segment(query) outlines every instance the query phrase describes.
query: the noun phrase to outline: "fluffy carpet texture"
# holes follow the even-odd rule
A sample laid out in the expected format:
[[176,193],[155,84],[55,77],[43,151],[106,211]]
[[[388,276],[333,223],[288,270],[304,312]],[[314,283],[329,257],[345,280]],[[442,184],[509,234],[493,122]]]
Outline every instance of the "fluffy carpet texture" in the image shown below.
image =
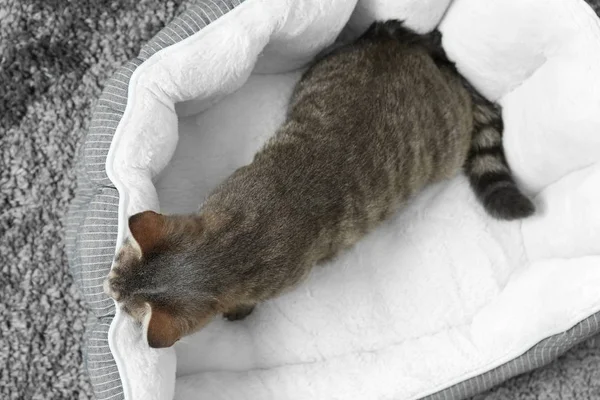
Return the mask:
[[[92,399],[91,388],[82,364],[81,345],[87,311],[70,276],[63,246],[63,219],[74,190],[73,160],[75,152],[89,121],[93,105],[107,79],[122,63],[136,55],[141,45],[150,38],[185,5],[185,0],[0,0],[0,399]],[[600,339],[595,338],[577,347],[547,367],[511,380],[490,392],[477,396],[476,400],[600,399]],[[600,0],[589,0],[596,12],[600,13]]]

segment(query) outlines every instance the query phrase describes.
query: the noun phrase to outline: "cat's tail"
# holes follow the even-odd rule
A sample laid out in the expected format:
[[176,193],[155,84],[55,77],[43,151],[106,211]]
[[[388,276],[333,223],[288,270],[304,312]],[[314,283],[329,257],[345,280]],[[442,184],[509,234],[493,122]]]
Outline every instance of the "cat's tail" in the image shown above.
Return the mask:
[[499,219],[510,220],[528,217],[535,212],[535,207],[531,200],[522,193],[516,185],[505,157],[502,142],[503,125],[500,108],[484,98],[465,81],[465,85],[471,94],[473,101],[473,110],[474,126],[469,153],[464,166],[464,170],[477,197],[489,214]]

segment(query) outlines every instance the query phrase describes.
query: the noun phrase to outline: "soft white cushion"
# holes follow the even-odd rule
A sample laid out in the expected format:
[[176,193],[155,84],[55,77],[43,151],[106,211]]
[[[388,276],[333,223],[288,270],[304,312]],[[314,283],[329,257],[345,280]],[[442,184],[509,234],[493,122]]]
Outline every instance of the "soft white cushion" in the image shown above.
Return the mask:
[[260,306],[246,321],[231,323],[219,320],[168,350],[149,349],[140,328],[119,311],[110,330],[110,341],[128,398],[153,400],[180,399],[416,399],[492,369],[516,357],[546,337],[564,331],[600,309],[600,115],[600,23],[584,1],[504,0],[454,0],[447,10],[449,0],[355,0],[290,0],[286,1],[248,0],[197,34],[152,56],[132,76],[126,113],[117,130],[107,162],[107,172],[121,193],[120,238],[127,236],[127,216],[146,209],[168,212],[193,212],[217,183],[246,162],[283,120],[288,98],[305,65],[334,41],[345,26],[354,35],[375,19],[403,18],[421,32],[432,30],[443,16],[444,48],[475,87],[504,107],[506,154],[520,183],[535,197],[538,215],[523,222],[501,223],[486,216],[462,176],[426,189],[408,207],[337,260],[314,271],[302,287]]

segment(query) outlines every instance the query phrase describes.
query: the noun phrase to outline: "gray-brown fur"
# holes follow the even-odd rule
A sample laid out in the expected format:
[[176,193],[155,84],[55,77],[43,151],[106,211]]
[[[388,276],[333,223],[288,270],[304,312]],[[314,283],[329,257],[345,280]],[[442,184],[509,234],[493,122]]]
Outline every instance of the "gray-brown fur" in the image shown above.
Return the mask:
[[[463,166],[470,150],[473,130],[481,130],[475,141],[481,149],[500,146],[495,135],[486,136],[489,124],[497,120],[492,116],[485,120],[478,113],[487,115],[487,108],[480,107],[443,53],[435,35],[418,36],[405,29],[397,21],[375,25],[353,45],[336,51],[311,67],[298,84],[292,99],[287,120],[249,165],[238,169],[209,196],[197,216],[165,216],[148,212],[131,217],[130,228],[142,252],[132,244],[125,245],[107,284],[107,291],[140,320],[152,309],[147,335],[150,345],[156,347],[169,346],[181,336],[198,329],[217,313],[226,313],[229,319],[244,318],[255,304],[275,296],[299,283],[318,262],[332,257],[353,244],[384,220],[427,184],[454,176]],[[479,176],[497,164],[471,152],[467,173]]]
[[460,78],[463,86],[469,94],[472,102],[471,110],[473,121],[473,129],[471,133],[471,147],[464,165],[464,171],[469,179],[472,188],[478,199],[489,214],[498,219],[511,220],[528,217],[534,213],[535,209],[533,204],[518,188],[513,178],[504,154],[502,143],[503,123],[500,107],[481,96],[464,77],[459,74],[454,65],[447,57],[442,46],[441,33],[437,30],[425,35],[417,35],[404,27],[397,21],[388,21],[384,23],[374,24],[369,31],[381,35],[388,34],[403,42],[420,46],[426,49],[440,69],[445,73],[449,71]]

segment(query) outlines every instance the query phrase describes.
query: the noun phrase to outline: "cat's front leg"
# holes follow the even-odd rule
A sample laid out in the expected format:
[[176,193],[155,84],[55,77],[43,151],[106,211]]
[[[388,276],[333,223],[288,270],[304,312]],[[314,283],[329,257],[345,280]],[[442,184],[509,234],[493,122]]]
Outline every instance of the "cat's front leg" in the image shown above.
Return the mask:
[[227,320],[232,321],[242,320],[252,313],[255,307],[254,305],[239,305],[234,307],[228,311],[223,314]]

